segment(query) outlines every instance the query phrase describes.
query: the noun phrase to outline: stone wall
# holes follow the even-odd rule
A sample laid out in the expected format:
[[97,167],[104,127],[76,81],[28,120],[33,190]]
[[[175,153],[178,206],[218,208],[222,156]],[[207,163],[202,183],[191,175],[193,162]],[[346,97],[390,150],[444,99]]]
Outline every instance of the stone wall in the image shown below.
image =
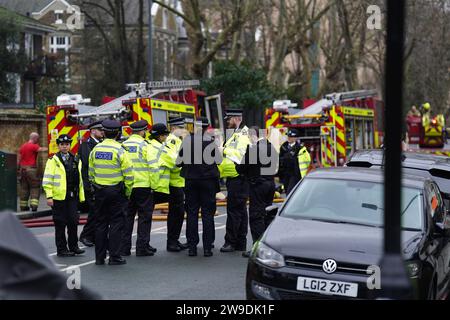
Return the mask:
[[[24,109],[0,109],[0,150],[17,154],[20,146],[28,140],[30,132],[38,132],[40,136],[40,146],[44,147],[48,147],[47,139],[46,120],[44,114],[40,114],[34,110]],[[38,162],[38,166],[42,174],[47,158],[47,152],[39,153]]]

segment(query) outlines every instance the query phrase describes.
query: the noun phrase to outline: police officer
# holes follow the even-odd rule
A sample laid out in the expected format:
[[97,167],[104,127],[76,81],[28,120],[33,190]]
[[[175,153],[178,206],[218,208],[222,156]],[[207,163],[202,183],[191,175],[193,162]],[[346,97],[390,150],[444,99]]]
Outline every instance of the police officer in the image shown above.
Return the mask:
[[[167,251],[174,252],[178,252],[188,248],[188,244],[182,244],[179,239],[184,219],[185,206],[184,205],[184,194],[183,189],[185,186],[185,180],[180,175],[181,168],[174,165],[174,168],[170,169],[169,196],[169,210],[167,220]],[[182,138],[186,135],[187,131],[185,128],[186,122],[184,117],[180,117],[169,120],[170,132],[165,142],[172,157],[176,161],[182,145]]]
[[121,136],[121,126],[120,122],[113,120],[104,120],[102,124],[105,134],[105,140],[95,146],[90,155],[89,162],[89,177],[95,190],[96,220],[95,244],[96,264],[101,265],[105,263],[106,251],[109,250],[109,265],[115,265],[126,264],[126,260],[121,257],[121,241],[124,224],[126,207],[131,193],[134,178],[132,171],[132,164],[125,150],[120,143],[116,141]]
[[189,247],[188,256],[197,256],[197,246],[199,242],[198,225],[198,215],[201,207],[203,231],[202,238],[205,258],[213,255],[212,251],[212,247],[215,237],[214,215],[216,210],[216,193],[220,191],[219,178],[220,174],[217,165],[221,163],[222,159],[221,153],[214,141],[213,136],[208,134],[207,130],[209,123],[207,118],[200,118],[200,124],[202,127],[202,135],[200,132],[189,136],[184,139],[177,164],[182,166],[181,174],[185,179],[186,183],[185,192],[186,198],[187,224],[186,233]]
[[[84,197],[83,183],[81,172],[81,164],[77,158],[69,152],[72,140],[67,134],[62,134],[56,140],[59,150],[54,156],[47,161],[43,180],[43,188],[46,194],[47,200],[47,204],[52,208],[55,231],[55,238],[57,250],[57,255],[61,257],[73,256],[76,254],[81,254],[85,252],[78,247],[78,238],[77,234],[78,218],[77,210],[78,200],[83,203]],[[67,242],[66,240],[66,226],[68,237]]]
[[157,123],[152,126],[150,133],[150,139],[148,149],[148,161],[149,167],[152,171],[156,170],[155,175],[157,182],[154,192],[154,204],[168,202],[170,190],[169,186],[170,184],[170,170],[176,165],[176,161],[170,153],[170,151],[165,143],[167,138],[170,133],[164,123]]
[[[244,157],[241,164],[236,165],[237,172],[243,175],[248,179],[249,185],[249,222],[253,243],[255,243],[262,235],[267,227],[265,223],[265,208],[272,205],[275,189],[274,175],[276,174],[278,166],[278,155],[272,144],[262,136],[259,127],[255,126],[250,128],[250,139],[252,144],[248,146]],[[244,257],[250,257],[250,251],[242,253]]]
[[220,250],[221,252],[246,251],[246,242],[248,223],[247,207],[246,203],[248,196],[248,183],[245,178],[237,173],[235,165],[240,163],[245,153],[248,144],[250,143],[248,135],[248,127],[242,125],[242,110],[237,109],[227,110],[226,115],[227,124],[228,128],[227,133],[232,129],[232,135],[225,143],[223,151],[223,160],[219,167],[221,178],[226,178],[227,196],[227,215],[225,241],[224,245]]
[[138,213],[137,235],[136,246],[136,256],[153,256],[157,250],[149,245],[153,210],[153,196],[152,187],[155,187],[157,181],[154,178],[154,174],[150,171],[147,158],[148,152],[148,143],[145,139],[148,127],[148,123],[145,119],[131,123],[132,134],[123,144],[132,163],[133,169],[134,182],[130,199],[128,206],[128,211],[125,223],[122,245],[122,256],[127,256],[131,255],[132,239],[132,234],[136,212]]
[[86,202],[88,209],[88,215],[87,222],[84,226],[80,236],[80,240],[85,246],[90,247],[94,246],[95,236],[95,214],[94,195],[90,184],[88,172],[89,164],[89,156],[91,151],[97,144],[103,140],[104,134],[102,125],[102,121],[97,121],[90,124],[88,128],[90,131],[90,137],[79,146],[78,155],[82,165],[82,174],[85,193]]
[[287,135],[289,139],[280,147],[279,162],[280,167],[278,173],[281,181],[284,187],[287,196],[294,187],[301,179],[301,174],[299,169],[298,158],[299,152],[302,147],[297,129],[290,128]]

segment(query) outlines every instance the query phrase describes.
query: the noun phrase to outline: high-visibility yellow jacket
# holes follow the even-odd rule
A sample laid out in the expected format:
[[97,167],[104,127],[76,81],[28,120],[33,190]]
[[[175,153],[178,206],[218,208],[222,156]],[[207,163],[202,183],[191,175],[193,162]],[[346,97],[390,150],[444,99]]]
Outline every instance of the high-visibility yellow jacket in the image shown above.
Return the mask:
[[297,157],[301,176],[302,179],[306,176],[307,172],[308,169],[311,162],[311,158],[309,153],[306,147],[304,145],[300,150]]
[[156,188],[157,179],[153,177],[158,173],[150,169],[148,162],[148,142],[144,138],[137,134],[133,134],[122,144],[126,151],[128,156],[132,163],[134,180],[133,188]]
[[112,186],[123,182],[125,187],[125,195],[129,198],[133,186],[134,178],[132,171],[132,164],[125,150],[120,143],[112,139],[106,139],[95,146],[93,150],[91,151],[89,159],[89,177],[92,183],[102,186]]
[[235,165],[241,163],[242,158],[245,154],[247,146],[250,144],[248,133],[248,127],[244,126],[241,130],[236,130],[230,138],[226,142],[224,146],[223,155],[223,161],[219,166],[220,178],[233,178],[239,175],[236,170]]
[[[173,158],[174,162],[175,163],[181,148],[182,142],[182,140],[178,137],[173,134],[169,134],[169,135],[166,140],[165,144],[167,145],[169,151],[169,155]],[[178,187],[181,188],[185,186],[185,182],[184,178],[180,175],[181,171],[181,167],[177,167],[176,164],[174,167],[170,169],[170,186],[174,187]]]
[[161,143],[155,139],[151,139],[149,143],[148,150],[148,157],[149,163],[153,168],[157,168],[158,171],[156,188],[154,190],[158,192],[169,194],[170,190],[169,186],[170,182],[170,169],[174,167],[177,160],[170,156],[168,148],[166,144]]
[[[56,155],[48,159],[46,165],[44,173],[42,185],[45,192],[47,198],[52,198],[59,201],[65,200],[67,191],[67,184],[66,171],[64,165]],[[79,181],[79,199],[80,203],[85,201],[85,197],[83,184],[81,170],[81,161],[78,161]]]

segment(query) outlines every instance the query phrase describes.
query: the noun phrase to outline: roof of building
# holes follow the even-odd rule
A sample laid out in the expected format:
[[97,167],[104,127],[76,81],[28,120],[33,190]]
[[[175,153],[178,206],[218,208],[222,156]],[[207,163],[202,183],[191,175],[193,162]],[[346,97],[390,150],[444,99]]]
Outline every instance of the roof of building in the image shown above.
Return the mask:
[[[37,31],[46,33],[48,32],[52,32],[56,30],[55,28],[51,26],[36,20],[28,16],[19,13],[10,9],[4,7],[0,5],[0,17],[10,17],[17,21],[19,23],[24,26],[27,31]],[[4,0],[0,0],[0,2],[3,1]]]

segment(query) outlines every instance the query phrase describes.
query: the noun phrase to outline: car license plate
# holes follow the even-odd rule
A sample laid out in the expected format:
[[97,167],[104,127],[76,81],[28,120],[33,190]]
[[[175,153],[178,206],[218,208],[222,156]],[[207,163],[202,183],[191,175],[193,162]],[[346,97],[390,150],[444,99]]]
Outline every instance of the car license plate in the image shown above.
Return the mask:
[[357,297],[358,289],[358,283],[353,283],[343,282],[330,280],[311,278],[302,277],[298,277],[297,286],[297,290],[318,293],[328,295],[335,295],[353,297]]

